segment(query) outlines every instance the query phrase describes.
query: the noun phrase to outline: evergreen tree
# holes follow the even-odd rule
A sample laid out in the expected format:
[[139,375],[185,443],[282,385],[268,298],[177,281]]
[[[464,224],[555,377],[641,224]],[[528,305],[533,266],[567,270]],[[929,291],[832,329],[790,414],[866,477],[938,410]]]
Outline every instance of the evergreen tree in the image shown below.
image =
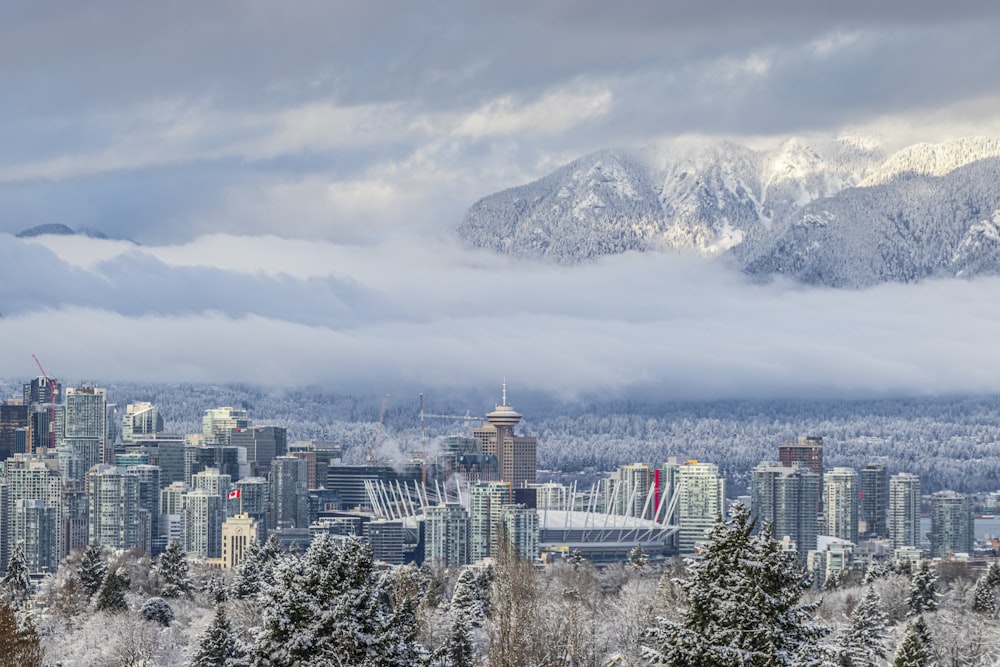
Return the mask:
[[33,626],[26,620],[19,620],[15,610],[5,604],[0,604],[0,665],[14,667],[42,667],[44,652],[39,637]]
[[194,584],[189,575],[189,566],[186,553],[179,541],[171,541],[163,553],[158,557],[155,569],[162,581],[161,595],[166,598],[178,598],[184,596],[190,597]]
[[2,602],[16,611],[21,611],[26,605],[31,589],[30,579],[23,551],[23,545],[18,542],[8,562],[6,575],[0,580],[0,592],[2,592]]
[[141,615],[148,621],[155,622],[167,628],[174,621],[174,614],[172,609],[168,603],[161,597],[151,597],[145,601],[140,609]]
[[936,571],[931,567],[928,561],[922,560],[912,576],[910,593],[908,599],[908,616],[918,615],[930,611],[934,611],[938,608],[937,577]]
[[855,607],[851,616],[851,622],[843,641],[843,645],[846,662],[851,667],[877,667],[886,656],[885,642],[886,634],[887,616],[883,608],[881,598],[870,584],[863,597]]
[[251,541],[244,553],[244,557],[241,563],[237,566],[233,583],[232,596],[238,599],[244,599],[252,597],[259,593],[263,582],[263,571],[265,563],[265,554],[261,547],[255,541]]
[[125,596],[129,588],[130,583],[126,568],[122,565],[109,571],[98,592],[95,607],[99,611],[115,614],[127,611],[128,605]]
[[982,575],[977,581],[974,591],[973,610],[981,614],[990,615],[994,614],[997,610],[996,600],[993,588],[989,583],[989,572]]
[[567,558],[567,562],[572,566],[574,570],[587,565],[588,561],[582,554],[579,549],[572,550]]
[[450,624],[448,633],[443,644],[438,652],[442,667],[465,667],[474,663],[475,651],[472,634],[472,629],[469,617],[461,610],[452,609],[449,613],[450,617]]
[[934,657],[932,641],[928,630],[922,616],[918,615],[908,625],[893,662],[893,667],[933,667],[937,664]]
[[449,612],[453,615],[460,615],[468,619],[470,627],[480,627],[485,617],[483,599],[483,593],[480,589],[477,576],[473,568],[465,567],[461,572],[455,585],[449,605]]
[[987,583],[993,589],[1000,587],[1000,562],[993,562],[986,573]]
[[639,568],[645,566],[648,561],[648,557],[642,548],[641,544],[637,544],[630,552],[628,563],[631,567]]
[[246,665],[246,653],[233,631],[222,603],[216,603],[213,620],[199,641],[198,647],[190,663],[190,667],[236,667]]
[[643,655],[653,664],[681,667],[715,667],[721,665],[738,665],[750,667],[804,666],[818,663],[821,654],[820,639],[826,632],[812,618],[818,603],[800,605],[800,597],[809,586],[808,578],[799,567],[794,554],[785,553],[774,539],[769,524],[756,536],[748,509],[737,504],[730,520],[720,520],[711,531],[703,559],[692,564],[689,579],[676,581],[684,592],[688,605],[679,622],[658,618],[656,627],[646,630]]
[[88,599],[94,598],[107,575],[108,565],[104,558],[103,547],[95,542],[87,546],[83,554],[79,568],[79,579]]
[[330,535],[319,535],[302,557],[283,556],[274,568],[274,584],[266,587],[261,594],[263,621],[251,659],[253,666],[306,667],[335,664],[347,664],[365,667],[421,664],[425,659],[425,652],[416,639],[415,600],[404,600],[393,607],[391,584],[387,579],[377,577],[373,555],[369,546],[354,539],[339,546]]

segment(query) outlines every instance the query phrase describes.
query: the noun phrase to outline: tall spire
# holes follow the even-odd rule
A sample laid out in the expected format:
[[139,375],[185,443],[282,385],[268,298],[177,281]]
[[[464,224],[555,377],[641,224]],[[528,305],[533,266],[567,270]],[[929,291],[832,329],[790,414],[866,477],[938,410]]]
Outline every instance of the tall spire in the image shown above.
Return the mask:
[[507,401],[506,390],[506,381],[505,376],[503,380],[502,391],[502,401],[501,405],[506,406],[508,405]]

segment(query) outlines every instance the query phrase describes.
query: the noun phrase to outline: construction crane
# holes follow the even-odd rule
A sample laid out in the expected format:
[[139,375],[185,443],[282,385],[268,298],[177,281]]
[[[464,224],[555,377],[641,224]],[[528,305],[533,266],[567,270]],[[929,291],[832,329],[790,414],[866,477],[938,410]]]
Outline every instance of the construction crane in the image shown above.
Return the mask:
[[49,377],[36,355],[31,354],[42,375],[48,385],[50,394],[50,399],[48,425],[49,431],[49,446],[50,450],[54,450],[55,446],[55,403],[58,384],[57,379]]
[[379,444],[383,432],[385,412],[390,395],[385,393],[382,403],[376,433],[372,444],[367,449],[367,453],[365,459],[367,464],[371,466],[375,465],[375,452]]

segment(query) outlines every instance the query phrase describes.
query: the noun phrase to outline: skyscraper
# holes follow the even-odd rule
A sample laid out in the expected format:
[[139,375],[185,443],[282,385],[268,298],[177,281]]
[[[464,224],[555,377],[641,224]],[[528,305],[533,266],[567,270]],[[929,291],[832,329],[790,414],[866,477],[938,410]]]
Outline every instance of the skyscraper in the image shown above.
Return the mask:
[[29,423],[28,416],[28,407],[20,402],[15,403],[3,400],[0,404],[0,461],[10,458],[13,454],[18,453],[18,449],[26,449],[25,445],[19,445],[19,433],[23,435],[27,431]]
[[[33,571],[52,571],[65,553],[62,526],[63,514],[62,481],[53,461],[26,455],[18,455],[4,463],[6,481],[3,505],[0,509],[0,523],[3,529],[0,539],[0,568],[5,570],[14,547],[18,542],[31,541],[24,544],[26,557],[30,564],[43,569]],[[51,540],[37,532],[52,528]],[[29,554],[29,549],[37,550]]]
[[491,555],[496,545],[497,537],[497,528],[501,522],[502,508],[513,502],[512,484],[508,482],[482,482],[469,486],[469,559],[473,564]]
[[220,558],[222,549],[222,525],[224,520],[223,501],[220,496],[202,489],[197,489],[184,494],[182,511],[183,543],[186,552],[203,558]]
[[527,483],[535,483],[537,479],[537,440],[532,437],[519,436],[514,433],[514,428],[523,417],[507,403],[506,386],[504,384],[501,404],[495,406],[495,410],[486,415],[487,423],[473,430],[473,435],[481,441],[483,455],[496,457],[501,480],[519,487]]
[[[111,463],[110,454],[106,449],[108,443],[107,432],[107,402],[105,389],[89,387],[66,388],[63,421],[63,429],[59,445],[69,445],[74,451],[74,456],[80,459],[83,475],[95,463]],[[93,464],[94,452],[98,453]]]
[[861,520],[865,525],[863,535],[867,537],[884,538],[888,536],[887,524],[889,500],[889,480],[886,466],[882,464],[870,463],[861,471]]
[[138,508],[147,512],[149,527],[148,534],[142,534],[141,539],[143,548],[150,554],[159,554],[166,545],[166,540],[158,539],[161,535],[160,526],[160,467],[152,465],[143,464],[125,467],[126,474],[136,477],[138,481]]
[[127,405],[125,414],[122,419],[121,438],[123,442],[130,443],[138,438],[162,433],[164,429],[164,421],[156,406],[148,402],[139,402]]
[[808,551],[817,549],[818,524],[816,510],[821,477],[803,465],[788,467],[775,462],[763,462],[752,470],[752,511],[759,522],[766,521],[772,525],[774,537],[779,540],[787,536],[795,543],[799,561],[805,563]]
[[918,477],[908,473],[902,472],[891,477],[889,483],[889,534],[893,548],[910,547],[916,547],[920,545],[920,505],[921,501],[920,482]]
[[676,472],[676,484],[678,497],[674,519],[679,528],[677,542],[679,551],[686,554],[693,553],[696,542],[704,540],[708,532],[715,524],[719,517],[725,515],[725,479],[719,476],[718,465],[691,460],[681,465]]
[[824,502],[825,534],[857,544],[858,540],[858,507],[859,481],[857,472],[850,468],[838,467],[823,474],[824,492]]
[[202,421],[202,432],[207,443],[229,445],[231,431],[235,429],[247,429],[251,423],[246,410],[229,407],[216,408],[206,409]]
[[652,487],[652,475],[649,467],[641,464],[634,464],[621,466],[612,474],[610,487],[611,495],[606,504],[616,514],[639,518],[651,518],[655,510],[650,495]]
[[974,523],[972,497],[952,491],[941,491],[931,495],[931,526],[930,537],[932,558],[947,558],[957,553],[974,554]]
[[254,468],[262,474],[269,468],[272,459],[276,456],[283,456],[288,453],[287,432],[285,428],[272,426],[250,427],[234,429],[228,434],[229,444],[245,448],[247,461],[251,464],[255,464]]
[[[806,467],[817,475],[822,481],[823,469],[823,438],[816,436],[799,436],[796,441],[781,444],[778,451],[780,463],[785,466],[793,466],[797,463]],[[823,490],[821,482],[817,502],[817,512],[822,513],[823,509]]]
[[110,465],[100,464],[90,470],[86,478],[89,501],[89,536],[91,541],[113,550],[126,550],[143,546],[140,539],[142,535],[139,513],[139,478],[134,475],[129,475],[122,469]]
[[270,511],[268,521],[268,529],[287,528],[308,528],[308,461],[299,458],[286,456],[274,458],[271,463],[269,478]]
[[436,567],[442,567],[469,564],[469,512],[458,503],[447,503],[425,508],[425,545],[424,560]]

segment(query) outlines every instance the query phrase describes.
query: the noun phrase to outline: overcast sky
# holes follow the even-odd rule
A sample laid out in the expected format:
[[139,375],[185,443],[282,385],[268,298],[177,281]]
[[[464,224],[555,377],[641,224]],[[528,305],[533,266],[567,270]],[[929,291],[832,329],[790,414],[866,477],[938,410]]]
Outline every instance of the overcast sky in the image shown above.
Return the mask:
[[[481,196],[531,180],[595,149],[721,136],[770,145],[787,136],[874,135],[891,148],[976,134],[1000,137],[1000,5],[993,2],[585,2],[456,2],[5,3],[0,13],[0,326],[2,375],[33,375],[32,350],[63,376],[118,379],[244,380],[287,385],[306,381],[369,388],[396,381],[461,386],[506,376],[569,396],[589,387],[657,386],[665,395],[856,394],[1000,391],[1000,367],[990,346],[1000,333],[995,281],[951,282],[842,293],[780,284],[753,287],[723,267],[682,258],[628,256],[568,270],[513,262],[458,247],[450,236],[467,208]],[[10,234],[45,222],[91,228],[144,244],[16,240]]]

